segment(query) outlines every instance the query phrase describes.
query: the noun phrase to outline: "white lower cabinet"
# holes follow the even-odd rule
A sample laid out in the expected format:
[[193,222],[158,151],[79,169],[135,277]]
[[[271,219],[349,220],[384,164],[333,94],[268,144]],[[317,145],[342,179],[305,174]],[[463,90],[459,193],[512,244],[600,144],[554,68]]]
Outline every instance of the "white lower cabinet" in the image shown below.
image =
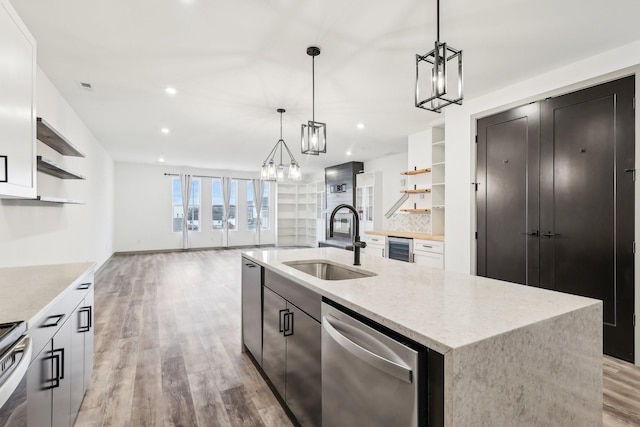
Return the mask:
[[368,235],[365,237],[366,247],[363,253],[369,254],[380,257],[384,257],[385,253],[386,237],[377,235]]
[[414,239],[413,246],[413,262],[417,264],[437,268],[444,269],[444,242],[435,241],[418,239]]

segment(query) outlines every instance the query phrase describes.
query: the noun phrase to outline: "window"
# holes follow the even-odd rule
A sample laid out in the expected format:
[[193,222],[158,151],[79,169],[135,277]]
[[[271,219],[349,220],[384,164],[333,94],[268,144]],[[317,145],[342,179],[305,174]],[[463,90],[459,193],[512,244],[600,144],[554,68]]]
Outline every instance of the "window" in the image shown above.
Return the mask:
[[[222,180],[218,178],[214,178],[212,181],[212,230],[223,229],[224,215],[224,208],[222,188]],[[229,214],[229,229],[232,230],[236,228],[236,203],[237,181],[232,179],[231,184],[231,188]]]
[[[187,219],[187,225],[189,230],[194,231],[200,231],[199,217],[200,217],[200,178],[192,178],[192,185],[188,208]],[[178,232],[182,231],[183,210],[182,197],[182,191],[179,177],[172,177],[172,205],[173,210],[172,219],[172,228],[173,232]]]
[[[247,181],[247,226],[249,230],[256,230],[257,214],[255,207],[253,185],[252,181]],[[264,182],[261,211],[262,225],[262,230],[268,230],[270,221],[269,214],[269,182]]]

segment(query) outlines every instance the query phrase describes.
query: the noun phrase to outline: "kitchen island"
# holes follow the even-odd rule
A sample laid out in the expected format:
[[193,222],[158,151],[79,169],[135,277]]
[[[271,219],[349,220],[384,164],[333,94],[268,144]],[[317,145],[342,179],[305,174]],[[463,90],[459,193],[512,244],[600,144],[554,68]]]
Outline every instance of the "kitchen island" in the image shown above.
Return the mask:
[[344,280],[322,280],[284,264],[291,261],[308,260],[326,260],[348,266],[354,262],[351,253],[332,248],[255,251],[243,253],[246,258],[306,288],[412,340],[444,356],[444,426],[596,426],[602,424],[602,303],[596,300],[469,275],[450,272],[364,255],[359,268],[376,274],[372,277]]

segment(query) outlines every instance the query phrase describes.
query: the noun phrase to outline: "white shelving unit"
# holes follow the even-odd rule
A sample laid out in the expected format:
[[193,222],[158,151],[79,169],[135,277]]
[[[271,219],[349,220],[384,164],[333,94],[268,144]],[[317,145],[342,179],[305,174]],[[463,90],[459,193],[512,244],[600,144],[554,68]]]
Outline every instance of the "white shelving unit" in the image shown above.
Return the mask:
[[360,219],[360,230],[361,236],[365,231],[378,230],[382,229],[382,179],[381,172],[375,171],[370,172],[366,172],[356,175],[356,210],[358,211]]
[[316,184],[298,184],[285,182],[277,184],[277,246],[317,246],[316,225]]
[[432,153],[431,193],[432,231],[434,235],[444,234],[445,200],[445,132],[444,124],[435,126],[431,129],[432,133],[432,141],[431,145]]

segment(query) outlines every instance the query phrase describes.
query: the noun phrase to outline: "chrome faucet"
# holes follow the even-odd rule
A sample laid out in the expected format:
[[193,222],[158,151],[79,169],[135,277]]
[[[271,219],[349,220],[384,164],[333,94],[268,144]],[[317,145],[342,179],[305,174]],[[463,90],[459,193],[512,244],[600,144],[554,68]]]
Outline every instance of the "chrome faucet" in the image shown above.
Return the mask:
[[353,213],[355,221],[355,234],[353,243],[354,255],[354,265],[358,266],[362,264],[360,264],[360,249],[366,247],[366,242],[361,242],[359,232],[359,217],[358,213],[354,207],[347,204],[339,204],[333,211],[330,216],[329,223],[329,237],[333,237],[334,231],[334,218],[337,212],[341,209],[345,208],[349,210]]

